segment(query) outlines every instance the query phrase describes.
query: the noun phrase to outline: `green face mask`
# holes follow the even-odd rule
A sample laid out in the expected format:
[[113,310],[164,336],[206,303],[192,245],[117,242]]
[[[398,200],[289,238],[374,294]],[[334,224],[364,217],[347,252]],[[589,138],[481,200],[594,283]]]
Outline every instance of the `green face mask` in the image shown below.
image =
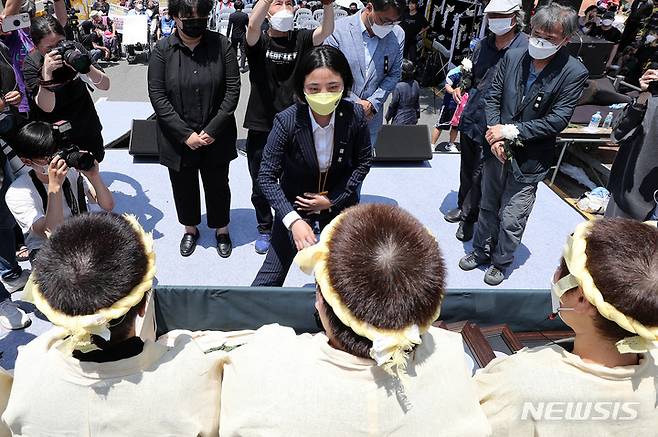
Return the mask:
[[336,108],[342,97],[343,93],[342,91],[340,92],[333,92],[309,94],[305,93],[306,100],[313,111],[317,114],[323,116],[331,114]]

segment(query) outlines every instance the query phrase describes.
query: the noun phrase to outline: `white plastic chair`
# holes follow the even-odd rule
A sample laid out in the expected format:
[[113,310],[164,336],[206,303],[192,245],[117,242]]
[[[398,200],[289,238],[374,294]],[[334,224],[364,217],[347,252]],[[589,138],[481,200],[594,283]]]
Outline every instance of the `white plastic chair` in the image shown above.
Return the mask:
[[313,18],[313,15],[310,9],[305,8],[301,8],[296,11],[296,12],[294,16],[293,27],[297,29],[302,28],[301,25],[304,22]]
[[348,12],[342,9],[337,9],[334,11],[335,15],[335,20],[339,20],[339,19],[347,17],[349,15]]
[[[319,9],[314,12],[313,13],[313,20],[317,21],[318,23],[322,21],[323,19],[324,11],[323,9]],[[318,25],[319,27],[319,24]]]
[[308,21],[312,21],[312,16],[310,15],[303,15],[301,16],[296,18],[293,24],[294,29],[306,29],[305,25]]
[[313,13],[310,9],[306,8],[299,8],[295,13],[295,19],[296,19],[301,16],[307,16],[312,18],[313,14]]
[[302,28],[306,29],[310,29],[312,30],[317,28],[322,24],[318,21],[316,20],[308,20],[304,22],[303,21],[301,29]]

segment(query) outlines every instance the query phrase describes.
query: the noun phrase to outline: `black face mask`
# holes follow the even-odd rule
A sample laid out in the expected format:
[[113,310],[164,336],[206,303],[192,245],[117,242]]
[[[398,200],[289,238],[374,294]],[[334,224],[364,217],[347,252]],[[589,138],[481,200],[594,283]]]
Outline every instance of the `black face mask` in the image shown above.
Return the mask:
[[207,28],[207,18],[193,18],[189,19],[182,20],[182,26],[181,31],[191,38],[197,38],[203,35],[203,34]]

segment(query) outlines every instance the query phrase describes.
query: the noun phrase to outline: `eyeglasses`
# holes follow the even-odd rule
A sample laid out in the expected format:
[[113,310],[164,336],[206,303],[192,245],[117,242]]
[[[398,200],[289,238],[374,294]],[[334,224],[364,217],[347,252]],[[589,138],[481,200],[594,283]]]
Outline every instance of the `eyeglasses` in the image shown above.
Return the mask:
[[536,31],[531,33],[531,36],[537,38],[543,39],[555,45],[559,45],[565,40],[563,39],[559,39],[559,37],[556,37],[552,35],[548,35],[541,32]]

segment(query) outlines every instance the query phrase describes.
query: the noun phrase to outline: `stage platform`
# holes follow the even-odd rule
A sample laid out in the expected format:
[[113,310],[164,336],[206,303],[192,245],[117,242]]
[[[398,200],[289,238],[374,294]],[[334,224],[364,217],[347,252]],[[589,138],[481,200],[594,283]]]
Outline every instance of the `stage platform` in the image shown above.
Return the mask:
[[[361,201],[394,204],[406,209],[428,226],[438,239],[448,267],[448,287],[452,289],[512,289],[547,290],[566,237],[583,218],[544,184],[540,184],[534,209],[530,217],[524,237],[506,281],[498,288],[487,287],[483,282],[483,269],[465,273],[457,266],[459,258],[471,249],[471,244],[458,241],[454,236],[457,225],[446,223],[442,214],[456,205],[459,167],[459,155],[442,154],[423,164],[379,164],[372,168],[363,185]],[[116,212],[133,212],[148,231],[153,231],[157,256],[158,286],[250,286],[265,257],[254,252],[254,241],[257,236],[255,215],[250,201],[251,183],[248,172],[246,158],[242,156],[232,162],[230,172],[230,182],[232,194],[230,232],[234,247],[232,257],[222,260],[216,253],[214,236],[204,223],[200,226],[201,236],[196,252],[188,258],[181,257],[177,249],[183,228],[177,222],[167,170],[157,163],[136,163],[125,150],[108,150],[101,169],[103,177],[116,197]],[[311,283],[312,279],[293,266],[284,286],[296,287]]]

